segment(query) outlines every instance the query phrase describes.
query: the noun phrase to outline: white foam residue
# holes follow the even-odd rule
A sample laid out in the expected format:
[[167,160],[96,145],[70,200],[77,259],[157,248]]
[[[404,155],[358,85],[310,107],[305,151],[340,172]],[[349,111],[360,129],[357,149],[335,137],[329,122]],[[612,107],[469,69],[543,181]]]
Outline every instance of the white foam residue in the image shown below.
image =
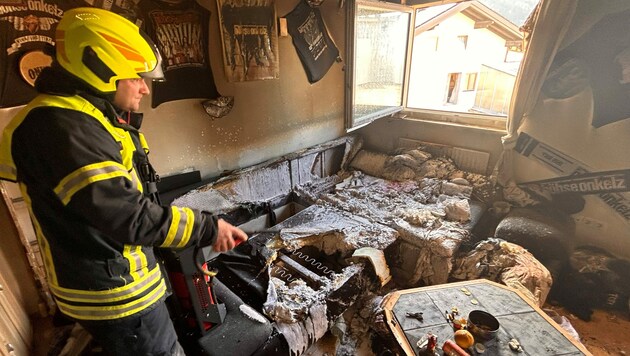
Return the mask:
[[214,213],[222,213],[236,209],[237,207],[234,203],[229,200],[220,192],[213,190],[202,191],[194,190],[174,200],[172,204],[176,206],[187,207],[200,210],[208,211]]
[[239,306],[239,310],[246,316],[250,319],[258,322],[263,324],[268,323],[268,320],[263,316],[255,310],[248,305],[247,304],[243,304]]
[[304,246],[314,246],[325,253],[330,254],[337,252],[349,252],[362,247],[373,247],[379,249],[384,249],[395,241],[397,234],[393,229],[370,221],[364,218],[329,206],[313,205],[301,213],[309,219],[296,227],[281,228],[279,236],[282,245],[290,250],[296,250]]

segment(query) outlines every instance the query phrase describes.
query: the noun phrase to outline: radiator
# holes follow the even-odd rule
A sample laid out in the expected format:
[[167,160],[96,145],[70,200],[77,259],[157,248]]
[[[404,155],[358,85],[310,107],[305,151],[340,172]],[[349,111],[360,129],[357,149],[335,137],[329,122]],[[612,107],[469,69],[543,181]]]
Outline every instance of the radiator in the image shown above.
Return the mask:
[[398,148],[415,148],[419,146],[424,146],[426,151],[436,156],[443,156],[450,157],[460,170],[486,175],[490,153],[457,147],[446,145],[405,138],[399,138],[398,143]]

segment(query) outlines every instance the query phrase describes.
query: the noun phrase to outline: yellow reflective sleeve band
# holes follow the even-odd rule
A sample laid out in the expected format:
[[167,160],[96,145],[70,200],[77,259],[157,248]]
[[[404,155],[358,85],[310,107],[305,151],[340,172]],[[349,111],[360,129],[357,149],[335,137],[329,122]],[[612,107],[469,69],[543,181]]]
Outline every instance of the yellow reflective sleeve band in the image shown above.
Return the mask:
[[117,177],[125,177],[131,181],[132,179],[124,166],[119,163],[112,161],[106,161],[85,166],[76,170],[64,178],[54,190],[57,195],[64,205],[68,204],[72,197],[76,192],[92,183]]
[[194,212],[189,208],[183,208],[171,206],[172,216],[172,220],[165,241],[159,246],[162,247],[178,248],[186,246],[190,239],[194,223]]
[[160,300],[165,295],[166,287],[164,280],[162,278],[159,284],[155,289],[145,296],[136,300],[125,304],[114,306],[74,306],[57,300],[57,304],[60,310],[65,314],[77,319],[84,320],[107,320],[116,319],[135,314],[143,310],[147,307]]
[[194,221],[194,215],[193,211],[189,208],[183,208],[181,209],[185,212],[186,218],[186,222],[184,226],[184,231],[181,239],[177,245],[178,248],[181,248],[186,246],[186,245],[189,241],[192,234],[193,227]]
[[162,276],[158,265],[145,276],[141,279],[128,284],[122,287],[99,291],[89,291],[64,288],[56,285],[50,285],[51,290],[56,297],[61,298],[67,301],[97,304],[109,303],[126,300],[132,298],[145,292],[150,287],[156,284]]
[[179,210],[176,206],[171,206],[171,214],[172,212],[171,223],[165,241],[159,247],[167,247],[171,246],[174,239],[178,231],[179,222],[181,219],[181,215]]

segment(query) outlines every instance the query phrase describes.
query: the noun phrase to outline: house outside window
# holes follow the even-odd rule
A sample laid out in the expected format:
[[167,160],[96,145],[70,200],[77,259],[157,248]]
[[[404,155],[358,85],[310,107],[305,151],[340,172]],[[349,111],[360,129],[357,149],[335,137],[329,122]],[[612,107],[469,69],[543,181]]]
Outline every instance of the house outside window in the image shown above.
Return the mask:
[[[518,2],[498,0],[475,0],[463,2],[452,2],[436,1],[434,6],[403,6],[413,11],[409,32],[401,30],[399,37],[408,39],[408,48],[405,59],[405,73],[399,109],[409,118],[415,117],[450,121],[450,116],[444,112],[456,113],[455,117],[470,119],[472,124],[478,119],[495,124],[507,117],[516,75],[523,57],[522,36],[519,27],[535,7],[537,0],[525,0]],[[515,11],[506,11],[506,6],[517,8],[521,20],[509,20],[488,5],[499,4],[503,14],[510,14]],[[355,1],[359,4],[367,3],[376,7],[384,3],[359,0]],[[355,66],[356,76],[360,76],[360,68]],[[380,116],[374,114],[367,122]],[[394,14],[388,13],[390,19]],[[379,46],[372,42],[371,46]],[[396,106],[389,102],[392,108]]]
[[[499,116],[507,116],[507,108],[503,107],[504,95],[511,92],[520,60],[513,60],[506,66],[506,51],[508,42],[515,49],[517,43],[522,43],[522,35],[517,26],[504,19],[501,15],[477,1],[471,1],[458,4],[448,4],[434,7],[443,10],[437,14],[431,13],[430,17],[426,16],[425,9],[417,9],[409,78],[409,88],[406,107],[410,109],[449,111],[463,113],[480,113]],[[423,50],[423,43],[428,40],[423,27],[434,22],[440,22],[436,30],[432,31],[431,38],[437,36],[441,42],[450,42],[435,52],[429,54]],[[488,86],[475,88],[476,72],[487,81]],[[466,54],[462,55],[462,49],[466,49]],[[464,76],[457,73],[471,73]],[[478,89],[483,89],[483,93],[478,93]],[[499,70],[495,74],[492,69]],[[445,99],[442,93],[447,93]]]

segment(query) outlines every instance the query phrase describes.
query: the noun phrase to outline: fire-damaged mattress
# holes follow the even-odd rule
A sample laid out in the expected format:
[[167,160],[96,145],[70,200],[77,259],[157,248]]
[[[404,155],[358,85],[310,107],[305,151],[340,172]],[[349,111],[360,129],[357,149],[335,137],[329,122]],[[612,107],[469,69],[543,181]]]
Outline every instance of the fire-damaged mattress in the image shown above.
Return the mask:
[[401,282],[406,285],[414,285],[421,281],[426,284],[437,284],[446,282],[452,267],[451,259],[458,250],[461,244],[470,240],[472,228],[482,214],[485,206],[481,203],[468,200],[473,188],[469,185],[457,184],[437,179],[427,178],[419,181],[409,180],[399,182],[368,176],[359,171],[354,171],[349,177],[335,187],[335,192],[323,195],[318,199],[317,204],[329,205],[362,217],[372,222],[392,227],[399,235],[400,243],[396,245],[394,253],[399,261],[407,265],[391,266],[405,276]]
[[[486,210],[486,203],[494,199],[495,191],[488,179],[483,175],[462,170],[457,167],[453,160],[442,155],[434,155],[424,148],[416,147],[402,148],[391,154],[359,149],[355,151],[347,169],[339,173],[340,181],[328,191],[317,188],[317,181],[297,186],[296,191],[302,196],[316,204],[331,206],[392,228],[399,234],[399,240],[388,252],[390,266],[398,283],[407,286],[446,283],[452,270],[452,259],[463,244],[471,242],[471,235]],[[477,236],[481,240],[487,236]],[[484,229],[476,229],[482,233]]]

